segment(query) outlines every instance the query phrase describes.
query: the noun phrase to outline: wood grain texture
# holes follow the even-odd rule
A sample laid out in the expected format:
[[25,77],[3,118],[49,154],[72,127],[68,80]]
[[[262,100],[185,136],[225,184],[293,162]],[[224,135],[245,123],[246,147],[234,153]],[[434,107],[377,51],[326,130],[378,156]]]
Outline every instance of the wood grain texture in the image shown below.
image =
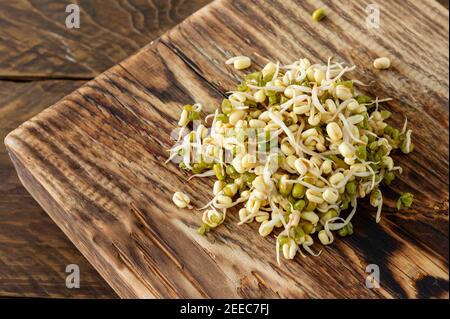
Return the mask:
[[[104,70],[115,64],[174,25],[209,1],[196,0],[192,1],[113,1],[109,0],[77,1],[12,0],[0,2],[0,139],[19,125],[80,86]],[[13,166],[2,143],[0,147],[0,297],[42,297],[113,298],[117,296],[23,187],[18,179]],[[65,6],[70,3],[78,3],[81,9],[81,30],[71,30],[64,28]],[[66,289],[65,284],[65,266],[73,262],[80,266],[82,276],[80,289]]]
[[[209,2],[210,0],[105,0],[65,0],[61,1],[47,0],[14,0],[0,2],[0,79],[60,78],[67,79],[90,79],[130,55]],[[78,4],[80,8],[80,29],[68,29],[65,25],[67,14],[64,10],[68,4]]]
[[[23,187],[18,179],[13,165],[2,142],[0,149],[0,297],[85,297],[111,298],[117,296],[99,275]],[[39,113],[44,109],[80,86],[84,82],[74,81],[55,81],[21,82],[0,81],[0,138],[3,140],[7,133],[24,121]],[[70,264],[79,264],[81,275],[81,289],[67,289],[65,285],[65,267]]]
[[[407,2],[378,1],[382,11],[380,29],[366,30],[364,11],[368,1],[321,2],[317,1],[231,1],[219,0],[204,8],[139,53],[109,70],[18,128],[6,137],[6,144],[23,184],[121,297],[180,297],[415,298],[448,297],[448,12],[436,2]],[[252,52],[285,62],[304,56],[321,63],[330,57],[358,65],[357,77],[372,85],[367,92],[395,99],[385,106],[394,113],[392,122],[399,126],[407,115],[414,130],[415,151],[408,157],[399,155],[395,158],[405,169],[403,174],[386,193],[386,207],[381,224],[375,224],[373,210],[363,200],[354,221],[356,234],[325,249],[320,258],[298,258],[279,267],[274,260],[274,237],[260,238],[256,225],[237,226],[236,214],[229,214],[226,223],[204,238],[195,233],[201,214],[176,209],[169,199],[175,190],[188,192],[195,203],[205,203],[209,200],[212,181],[196,179],[186,183],[187,175],[172,164],[164,165],[166,150],[174,142],[169,138],[183,104],[198,101],[211,113],[226,91],[243,75],[222,63],[228,57]],[[417,203],[407,212],[394,211],[394,201],[400,189],[414,192]],[[381,288],[368,290],[365,286],[367,264],[379,264]],[[394,64],[389,71],[374,71],[370,66],[375,56],[389,56]],[[311,22],[309,13],[319,6],[327,7],[328,16],[321,24]],[[255,64],[263,63],[256,58]]]

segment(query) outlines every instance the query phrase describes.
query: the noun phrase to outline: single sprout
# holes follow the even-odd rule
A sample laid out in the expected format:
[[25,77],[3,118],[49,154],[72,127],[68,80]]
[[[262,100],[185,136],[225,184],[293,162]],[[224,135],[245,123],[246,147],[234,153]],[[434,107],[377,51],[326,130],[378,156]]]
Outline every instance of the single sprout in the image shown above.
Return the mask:
[[285,243],[281,246],[281,249],[283,253],[283,256],[287,259],[293,259],[295,256],[298,249],[298,246],[294,239],[290,238],[288,238]]
[[238,185],[234,183],[229,183],[231,184],[227,184],[223,189],[224,196],[225,195],[229,197],[232,197],[237,193],[238,189]]
[[365,95],[359,95],[356,97],[356,101],[360,104],[368,104],[372,103],[372,99],[369,97]]
[[344,200],[343,200],[340,206],[340,209],[343,210],[347,210],[349,206],[350,200],[346,199]]
[[392,114],[392,113],[386,110],[382,110],[380,113],[383,120],[385,120],[389,118]]
[[373,63],[374,68],[379,69],[387,69],[390,67],[391,63],[390,59],[386,57],[382,57],[375,59]]
[[370,195],[370,204],[375,207],[378,206],[379,201],[381,196],[381,191],[377,188],[373,190],[372,191]]
[[301,244],[300,243],[305,236],[305,233],[301,227],[297,226],[296,226],[294,230],[294,238],[297,244]]
[[392,172],[388,172],[386,173],[385,173],[384,177],[384,181],[386,185],[392,184],[391,183],[395,178],[395,174]]
[[259,72],[255,72],[245,75],[244,78],[246,82],[251,83],[258,84],[260,80],[262,77],[262,73],[258,71]]
[[208,227],[213,228],[217,227],[219,225],[223,222],[224,217],[223,213],[220,212],[215,209],[209,209],[204,212],[202,219],[203,223],[207,225]]
[[219,163],[215,164],[214,163],[213,169],[215,174],[217,178],[217,179],[222,181],[225,180],[226,176],[224,171],[222,167]]
[[[357,211],[358,199],[368,197],[376,210],[376,222],[380,221],[383,202],[382,187],[391,183],[395,177],[394,172],[401,169],[394,161],[394,151],[410,153],[414,147],[411,137],[412,131],[405,126],[400,130],[386,123],[389,118],[399,116],[381,108],[381,103],[388,100],[360,94],[358,86],[361,82],[348,76],[355,67],[329,61],[325,64],[313,63],[306,58],[285,65],[271,61],[261,69],[243,76],[243,81],[235,86],[221,102],[213,114],[208,115],[203,124],[198,125],[202,108],[201,104],[184,105],[179,121],[180,133],[176,144],[171,150],[169,159],[180,158],[179,168],[193,173],[191,177],[213,177],[212,199],[203,207],[202,224],[197,232],[202,235],[226,222],[226,217],[237,212],[239,225],[257,222],[260,236],[278,234],[275,249],[278,262],[280,255],[292,260],[298,252],[318,255],[311,247],[316,241],[329,246],[338,235],[345,238],[353,233],[352,221]],[[241,70],[251,65],[249,57],[239,56],[226,61]],[[190,207],[188,196],[178,192],[173,198],[177,207]],[[404,193],[397,202],[397,208],[410,207],[413,199],[411,193]],[[314,14],[317,21],[325,17],[325,10],[319,9]],[[193,129],[189,132],[188,125],[194,121]]]
[[353,227],[351,222],[350,221],[347,225],[342,228],[338,230],[338,235],[342,237],[348,236],[353,234]]
[[413,201],[413,194],[409,193],[410,192],[405,192],[399,197],[396,203],[396,207],[398,211],[399,210],[403,208],[403,207],[408,208],[412,205]]
[[307,203],[303,200],[299,200],[295,202],[293,206],[294,209],[301,212],[304,208],[306,204]]
[[[351,89],[343,85],[338,85],[335,90],[335,93],[336,97],[343,101],[350,100],[348,99],[352,98],[352,94]],[[350,103],[349,104],[350,106]]]
[[366,147],[365,145],[361,145],[357,147],[355,153],[358,159],[362,161],[365,161],[367,158],[367,154]]
[[331,241],[327,234],[328,233],[324,230],[320,230],[318,234],[318,237],[320,241],[323,245],[327,245],[331,243]]
[[226,114],[219,114],[216,118],[216,120],[226,124],[227,123],[229,122],[229,119]]
[[320,219],[320,223],[323,225],[325,225],[327,222],[328,221],[333,218],[336,218],[338,215],[337,211],[333,209],[331,209],[323,215]]
[[403,153],[407,154],[413,151],[414,149],[414,145],[411,141],[411,130],[408,130],[406,133],[405,137],[404,137],[402,142],[400,148]]
[[316,10],[312,13],[312,20],[317,22],[320,21],[326,17],[326,12],[324,8],[320,8]]
[[293,187],[292,192],[292,196],[295,198],[302,198],[304,196],[305,192],[305,186],[299,183],[296,183]]
[[238,70],[242,70],[247,68],[250,67],[251,63],[251,59],[249,57],[243,56],[237,56],[232,58],[226,61],[226,64],[233,64],[234,68]]
[[315,202],[309,201],[308,201],[306,205],[305,210],[311,212],[315,210],[317,205]]
[[231,113],[232,111],[232,105],[229,99],[223,99],[221,107],[223,114],[227,114],[227,115]]
[[347,81],[339,81],[339,84],[344,86],[351,90],[353,90],[353,81],[349,80]]
[[233,179],[235,179],[239,177],[240,175],[233,166],[234,165],[228,165],[226,168],[226,174],[232,178]]
[[287,183],[286,180],[288,179],[287,175],[284,175],[280,178],[279,183],[279,191],[283,196],[287,196],[290,194],[293,187],[294,186],[290,183]]
[[356,193],[357,186],[355,182],[353,181],[348,183],[347,183],[345,187],[346,190],[349,195],[355,195]]
[[206,224],[204,223],[197,229],[197,233],[201,235],[205,235],[206,233],[210,231],[210,227]]
[[190,198],[185,193],[181,192],[175,192],[173,195],[172,199],[175,204],[180,208],[192,207],[188,204],[190,204]]

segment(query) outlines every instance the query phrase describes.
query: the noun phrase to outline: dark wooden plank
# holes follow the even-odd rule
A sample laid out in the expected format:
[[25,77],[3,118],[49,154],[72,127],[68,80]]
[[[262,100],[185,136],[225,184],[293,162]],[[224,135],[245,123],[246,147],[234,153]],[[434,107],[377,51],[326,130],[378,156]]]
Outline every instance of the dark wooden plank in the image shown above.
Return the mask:
[[438,0],[438,2],[448,10],[449,8],[449,0]]
[[[23,187],[19,180],[2,142],[0,148],[0,283],[0,297],[44,297],[113,298],[115,294],[99,275]],[[81,81],[42,81],[26,83],[0,81],[0,140],[3,140],[7,133],[24,121],[35,115],[81,85]],[[70,264],[79,264],[81,275],[81,289],[69,289],[65,287],[66,267]]]
[[[83,79],[89,79],[121,60],[177,23],[209,1],[111,1],[107,0],[87,1],[38,1],[18,0],[0,2],[0,79],[9,81],[0,81],[0,136],[2,141],[7,133],[84,83]],[[0,275],[0,296],[41,297],[88,297],[107,298],[117,296],[48,217],[21,185],[2,143],[0,147],[0,212],[2,217],[0,225],[0,260],[2,264]],[[70,3],[78,3],[82,9],[81,18],[82,28],[78,30],[69,30],[64,27],[65,6]],[[65,266],[71,262],[79,264],[82,272],[82,288],[69,290],[64,286]],[[45,80],[27,83],[8,80],[35,80],[40,79]],[[49,78],[62,78],[67,80],[44,81]],[[29,32],[31,26],[34,32]]]
[[[59,78],[89,79],[125,58],[210,1],[211,0],[171,0],[167,1],[159,0],[154,1],[140,0],[88,0],[66,1],[37,0],[0,1],[0,79]],[[66,14],[65,9],[68,4],[79,4],[80,10],[80,29],[68,29],[65,25]]]
[[[308,14],[323,3],[316,1],[228,1],[220,0],[199,11],[164,37],[105,73],[20,127],[7,137],[6,144],[24,185],[121,297],[306,297],[387,298],[448,297],[448,38],[448,11],[434,1],[418,2],[409,7],[388,1],[379,2],[385,17],[380,30],[369,32],[362,26],[365,2],[345,0],[338,5],[328,4],[328,17],[320,24],[312,23]],[[304,56],[314,61],[325,61],[330,55],[358,66],[358,77],[367,82],[375,81],[368,91],[383,97],[390,96],[395,100],[386,105],[394,112],[393,123],[400,124],[405,113],[414,129],[415,152],[409,157],[396,157],[405,169],[401,180],[388,190],[386,214],[379,225],[375,224],[370,208],[363,201],[355,218],[356,235],[347,240],[337,240],[335,245],[326,248],[320,258],[298,258],[279,267],[274,260],[274,237],[260,238],[256,225],[237,226],[235,213],[228,214],[227,222],[205,238],[195,234],[200,216],[175,208],[170,199],[173,192],[181,189],[189,193],[196,203],[208,201],[211,181],[196,179],[186,183],[186,175],[173,164],[162,165],[172,141],[169,136],[176,123],[182,104],[197,101],[203,103],[209,113],[217,106],[222,96],[242,75],[222,63],[230,56],[255,52],[284,62]],[[393,200],[400,188],[411,190],[418,200],[414,208],[402,213],[393,212]],[[367,264],[378,264],[381,271],[381,289],[367,289],[364,284]],[[375,56],[390,55],[394,64],[388,72],[374,72],[369,66]]]

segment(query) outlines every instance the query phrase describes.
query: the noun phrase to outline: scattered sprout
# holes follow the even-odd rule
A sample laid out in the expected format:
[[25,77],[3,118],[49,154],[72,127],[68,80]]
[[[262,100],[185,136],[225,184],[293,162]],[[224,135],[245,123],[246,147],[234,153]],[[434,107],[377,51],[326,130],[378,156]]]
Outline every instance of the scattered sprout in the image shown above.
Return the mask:
[[353,227],[351,222],[350,222],[345,226],[338,230],[338,235],[342,237],[348,236],[353,234]]
[[312,13],[312,20],[317,22],[325,18],[326,17],[326,13],[324,8],[320,8],[316,10]]
[[413,201],[413,194],[409,193],[410,192],[405,192],[399,197],[396,203],[396,207],[398,211],[399,210],[403,208],[403,207],[408,208],[412,205]]
[[238,70],[242,70],[247,68],[250,67],[251,63],[251,59],[245,56],[238,56],[231,58],[225,62],[227,63],[225,64],[233,64],[234,68]]
[[374,67],[374,68],[379,69],[387,69],[390,67],[391,63],[390,59],[386,57],[381,57],[376,59],[375,59],[373,63]]
[[173,199],[173,201],[178,207],[183,208],[189,207],[190,209],[190,198],[185,193],[181,192],[175,192],[172,199]]

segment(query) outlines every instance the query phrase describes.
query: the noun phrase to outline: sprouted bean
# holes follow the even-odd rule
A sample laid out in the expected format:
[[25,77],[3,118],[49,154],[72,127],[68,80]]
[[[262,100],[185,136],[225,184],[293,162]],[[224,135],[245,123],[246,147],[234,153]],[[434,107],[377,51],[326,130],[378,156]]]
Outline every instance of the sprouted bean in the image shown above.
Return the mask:
[[238,70],[242,70],[247,68],[250,67],[251,63],[251,59],[245,56],[238,56],[231,58],[225,62],[227,63],[225,64],[233,64],[234,68]]
[[[288,259],[294,258],[297,253],[321,254],[312,250],[315,236],[324,246],[334,242],[334,234],[345,237],[353,234],[354,230],[351,222],[357,210],[357,199],[369,196],[371,205],[376,207],[376,221],[380,221],[383,202],[381,187],[392,183],[396,175],[402,172],[401,167],[395,165],[391,152],[399,148],[404,154],[412,152],[411,130],[407,130],[407,120],[401,131],[384,122],[392,115],[389,111],[380,109],[380,103],[390,99],[372,98],[358,91],[357,86],[361,81],[345,78],[355,67],[345,66],[341,63],[313,64],[307,59],[301,59],[287,65],[269,62],[261,70],[245,75],[244,80],[222,102],[220,108],[206,117],[205,124],[199,125],[189,132],[188,127],[192,122],[200,122],[201,104],[186,105],[183,109],[179,123],[181,130],[177,143],[171,150],[170,160],[177,156],[181,158],[180,168],[191,171],[194,177],[215,177],[212,200],[203,207],[202,224],[198,230],[198,234],[205,234],[225,222],[228,210],[237,206],[239,225],[255,222],[260,223],[259,234],[265,237],[275,232],[277,261],[281,255]],[[250,58],[239,56],[226,61],[239,69],[250,66]],[[397,209],[410,207],[413,200],[412,194],[404,193],[397,201]],[[180,207],[188,207],[190,200],[183,193],[175,193],[174,203]],[[258,133],[256,138],[251,138],[251,130]]]
[[396,208],[399,210],[403,208],[403,207],[408,208],[412,205],[413,199],[413,194],[409,193],[403,193],[398,199],[396,203]]
[[317,22],[325,18],[326,14],[325,10],[324,8],[320,8],[316,10],[312,13],[312,20]]
[[175,192],[172,199],[173,199],[173,202],[180,208],[193,208],[189,205],[190,203],[190,198],[185,193],[181,192]]
[[375,59],[373,63],[374,67],[374,68],[379,69],[387,69],[390,67],[391,63],[390,59],[386,57],[381,57],[376,59]]

